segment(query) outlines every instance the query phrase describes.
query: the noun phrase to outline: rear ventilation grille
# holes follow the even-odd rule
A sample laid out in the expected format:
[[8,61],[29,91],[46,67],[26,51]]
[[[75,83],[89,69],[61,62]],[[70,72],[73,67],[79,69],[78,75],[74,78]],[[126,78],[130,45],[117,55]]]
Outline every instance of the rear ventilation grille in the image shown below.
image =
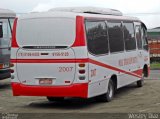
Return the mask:
[[24,46],[21,48],[28,49],[60,49],[69,48],[66,46]]

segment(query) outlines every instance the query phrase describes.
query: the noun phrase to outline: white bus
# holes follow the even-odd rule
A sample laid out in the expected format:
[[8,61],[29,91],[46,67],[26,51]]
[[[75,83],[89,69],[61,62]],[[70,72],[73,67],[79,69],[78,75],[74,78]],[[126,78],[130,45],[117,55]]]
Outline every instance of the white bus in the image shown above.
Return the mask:
[[14,18],[16,17],[16,15],[13,11],[6,9],[0,9],[0,80],[4,80],[5,79],[10,78],[11,75],[10,70],[10,55],[11,49],[10,51],[11,47],[11,37]]
[[47,12],[41,13],[34,13],[22,16],[15,20],[12,45],[12,50],[11,60],[14,65],[12,69],[12,87],[14,96],[45,96],[50,101],[56,101],[64,99],[66,97],[72,97],[87,98],[96,97],[97,100],[102,101],[111,101],[114,95],[115,90],[132,83],[137,82],[138,87],[142,87],[144,78],[149,75],[149,69],[150,65],[147,39],[146,32],[146,26],[137,18],[123,16],[121,12],[112,9],[90,8],[60,8],[58,9],[53,9]]

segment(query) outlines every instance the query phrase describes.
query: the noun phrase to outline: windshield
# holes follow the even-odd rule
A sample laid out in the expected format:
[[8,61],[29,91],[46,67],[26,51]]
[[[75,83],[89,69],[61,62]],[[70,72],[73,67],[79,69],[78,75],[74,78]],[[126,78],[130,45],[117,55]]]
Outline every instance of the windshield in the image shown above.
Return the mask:
[[17,27],[17,35],[16,33],[18,43],[21,47],[28,46],[70,46],[74,43],[75,37],[75,21],[74,19],[64,18],[37,18],[35,19],[22,19],[18,20]]
[[12,33],[10,32],[12,32],[11,28],[12,28],[13,23],[12,23],[14,19],[9,19],[5,18],[7,19],[2,19],[0,18],[1,33],[0,42],[0,48],[3,48],[10,47],[11,35]]

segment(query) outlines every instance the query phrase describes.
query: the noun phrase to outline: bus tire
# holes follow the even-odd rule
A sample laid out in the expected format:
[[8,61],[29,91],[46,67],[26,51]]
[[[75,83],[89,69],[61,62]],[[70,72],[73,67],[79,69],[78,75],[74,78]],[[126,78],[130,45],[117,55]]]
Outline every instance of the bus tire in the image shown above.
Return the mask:
[[138,81],[137,82],[137,87],[143,87],[144,83],[144,72],[142,75],[142,78]]
[[114,95],[114,90],[115,92],[114,88],[115,90],[114,85],[114,84],[112,80],[110,80],[108,85],[108,89],[106,93],[97,97],[96,98],[97,101],[104,102],[109,102],[113,99]]
[[57,101],[55,102],[62,101],[64,100],[64,97],[47,97],[48,101],[50,102],[54,102]]

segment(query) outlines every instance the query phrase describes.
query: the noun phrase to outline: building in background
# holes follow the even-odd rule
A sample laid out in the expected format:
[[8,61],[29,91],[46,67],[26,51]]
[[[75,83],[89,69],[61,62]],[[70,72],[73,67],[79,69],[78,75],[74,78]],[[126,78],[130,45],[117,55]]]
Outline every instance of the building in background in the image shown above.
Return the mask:
[[160,27],[157,27],[153,29],[149,29],[148,32],[148,39],[150,50],[150,58],[151,62],[160,62]]

